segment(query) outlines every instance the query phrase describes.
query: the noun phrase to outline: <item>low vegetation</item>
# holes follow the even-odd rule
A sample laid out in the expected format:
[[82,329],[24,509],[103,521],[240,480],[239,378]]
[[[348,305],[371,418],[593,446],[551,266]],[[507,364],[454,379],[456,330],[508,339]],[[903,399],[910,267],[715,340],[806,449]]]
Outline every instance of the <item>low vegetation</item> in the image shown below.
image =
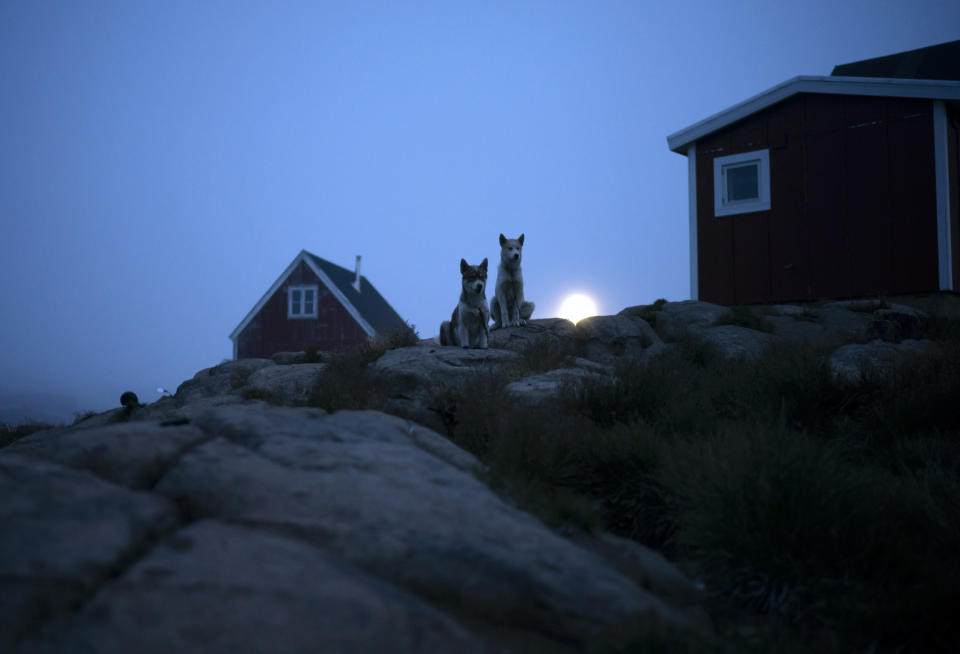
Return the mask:
[[[611,377],[568,388],[557,400],[534,407],[515,405],[504,391],[515,371],[474,372],[457,388],[435,388],[433,427],[488,464],[490,484],[562,531],[608,530],[659,550],[706,586],[718,635],[711,643],[666,642],[661,651],[957,652],[960,632],[953,617],[960,586],[960,569],[953,563],[960,548],[960,378],[960,327],[952,320],[932,324],[943,345],[936,355],[917,356],[882,374],[868,371],[856,384],[834,381],[822,352],[807,344],[780,344],[755,362],[725,360],[709,344],[687,337],[642,367],[625,360]],[[380,349],[373,346],[335,356],[313,399],[323,408],[384,408],[390,389],[366,370]],[[573,352],[545,345],[525,352],[523,366],[534,371],[553,367]],[[627,635],[597,651],[647,651],[647,635],[635,642]],[[734,312],[734,325],[752,319]]]
[[327,361],[327,365],[314,387],[308,404],[328,411],[364,409],[386,410],[391,387],[387,381],[371,372],[368,367],[388,350],[418,344],[419,338],[413,326],[405,325],[404,327],[363,343],[356,347],[332,354]]
[[733,306],[726,314],[722,315],[715,321],[714,325],[734,325],[748,328],[767,333],[772,333],[776,330],[773,324],[763,316],[756,313],[748,307],[744,306]]

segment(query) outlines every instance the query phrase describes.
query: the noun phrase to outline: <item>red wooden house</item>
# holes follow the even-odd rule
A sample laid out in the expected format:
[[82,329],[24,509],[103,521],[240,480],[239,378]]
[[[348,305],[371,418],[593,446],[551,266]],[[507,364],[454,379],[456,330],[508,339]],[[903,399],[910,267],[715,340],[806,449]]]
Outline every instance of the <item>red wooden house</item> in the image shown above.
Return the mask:
[[960,289],[960,40],[914,51],[838,66],[829,77],[798,76],[667,137],[670,150],[688,156],[691,297],[726,305],[869,296]]
[[359,274],[360,256],[355,271],[349,271],[303,249],[231,334],[234,358],[267,357],[282,351],[301,351],[311,346],[323,351],[338,350],[355,345],[379,334],[402,328],[407,325],[366,278]]

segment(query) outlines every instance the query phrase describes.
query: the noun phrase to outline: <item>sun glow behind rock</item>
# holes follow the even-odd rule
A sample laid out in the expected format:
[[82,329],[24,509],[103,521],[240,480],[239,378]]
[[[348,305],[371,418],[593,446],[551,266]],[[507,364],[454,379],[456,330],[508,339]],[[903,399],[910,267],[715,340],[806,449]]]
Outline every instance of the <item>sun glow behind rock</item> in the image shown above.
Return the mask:
[[588,296],[581,293],[576,293],[568,296],[564,299],[558,311],[558,316],[569,320],[574,323],[576,323],[584,318],[597,315],[597,304]]

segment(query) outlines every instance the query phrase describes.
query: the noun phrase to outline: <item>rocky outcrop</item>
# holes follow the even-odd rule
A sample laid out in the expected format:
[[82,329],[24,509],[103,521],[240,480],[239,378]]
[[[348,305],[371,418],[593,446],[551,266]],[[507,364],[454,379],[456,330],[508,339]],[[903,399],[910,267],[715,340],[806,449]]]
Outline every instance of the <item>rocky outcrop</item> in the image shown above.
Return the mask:
[[858,382],[865,374],[882,372],[891,365],[908,357],[931,351],[937,346],[933,341],[908,339],[896,344],[877,340],[864,344],[848,344],[839,348],[830,356],[829,363],[832,374],[836,379],[847,382]]
[[753,359],[773,344],[795,339],[814,343],[837,378],[847,380],[936,346],[922,339],[927,315],[904,306],[876,303],[756,307],[739,311],[699,302],[658,303],[580,322],[546,319],[492,332],[488,350],[441,347],[431,342],[386,351],[367,366],[364,377],[389,388],[388,409],[405,417],[373,411],[326,411],[305,406],[318,379],[327,383],[337,361],[308,363],[301,353],[224,363],[201,371],[180,386],[175,396],[99,414],[70,427],[37,432],[0,450],[0,579],[0,650],[18,652],[97,651],[307,652],[578,651],[602,633],[647,624],[685,631],[709,631],[701,587],[658,553],[636,543],[602,533],[558,534],[487,487],[485,465],[424,424],[436,424],[438,393],[476,381],[498,378],[506,401],[542,406],[566,387],[618,375],[617,364],[628,359],[641,366],[691,338],[709,343],[721,357]]
[[[0,510],[5,526],[0,539],[0,562],[6,578],[1,629],[4,644],[23,652],[90,651],[347,651],[484,651],[498,643],[498,632],[521,634],[523,642],[542,642],[545,652],[639,618],[684,629],[702,628],[702,618],[630,578],[596,553],[559,536],[491,491],[474,475],[484,467],[445,438],[410,421],[373,411],[326,413],[319,409],[282,407],[249,401],[219,405],[208,404],[189,419],[173,417],[34,433],[0,452]],[[171,414],[184,408],[166,403]]]
[[642,357],[646,349],[652,345],[662,343],[662,339],[647,322],[640,318],[621,315],[597,316],[584,319],[578,323],[577,327],[581,340],[584,344],[584,357],[596,361],[611,364],[624,357],[635,358]]
[[326,363],[296,363],[288,365],[265,366],[253,372],[247,380],[245,392],[249,395],[259,395],[265,398],[275,399],[279,403],[292,406],[302,405],[306,404],[317,381],[326,368]]
[[489,337],[489,348],[504,349],[520,353],[531,347],[545,342],[557,348],[572,348],[577,338],[577,327],[569,320],[558,318],[530,319],[524,327],[509,327],[492,330]]
[[529,404],[538,404],[558,395],[565,386],[576,385],[587,379],[602,379],[603,375],[583,367],[568,367],[557,369],[540,374],[527,376],[507,384],[505,388],[507,393],[516,400]]

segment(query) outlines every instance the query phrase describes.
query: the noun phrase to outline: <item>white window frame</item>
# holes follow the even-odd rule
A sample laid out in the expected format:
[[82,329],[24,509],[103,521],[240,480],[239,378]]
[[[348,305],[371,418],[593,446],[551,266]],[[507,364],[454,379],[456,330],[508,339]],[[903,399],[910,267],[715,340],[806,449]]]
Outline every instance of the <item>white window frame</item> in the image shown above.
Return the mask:
[[[769,149],[763,149],[731,155],[717,157],[713,159],[714,173],[714,183],[715,215],[717,217],[769,210],[771,206],[770,197],[770,182]],[[746,200],[730,201],[726,200],[726,169],[751,162],[758,162],[758,197]]]
[[[288,319],[298,319],[317,318],[318,314],[318,299],[319,297],[317,285],[297,285],[288,287]],[[312,291],[313,295],[313,309],[312,313],[304,313],[304,291]],[[294,291],[301,291],[300,308],[300,313],[293,313],[293,295]]]

